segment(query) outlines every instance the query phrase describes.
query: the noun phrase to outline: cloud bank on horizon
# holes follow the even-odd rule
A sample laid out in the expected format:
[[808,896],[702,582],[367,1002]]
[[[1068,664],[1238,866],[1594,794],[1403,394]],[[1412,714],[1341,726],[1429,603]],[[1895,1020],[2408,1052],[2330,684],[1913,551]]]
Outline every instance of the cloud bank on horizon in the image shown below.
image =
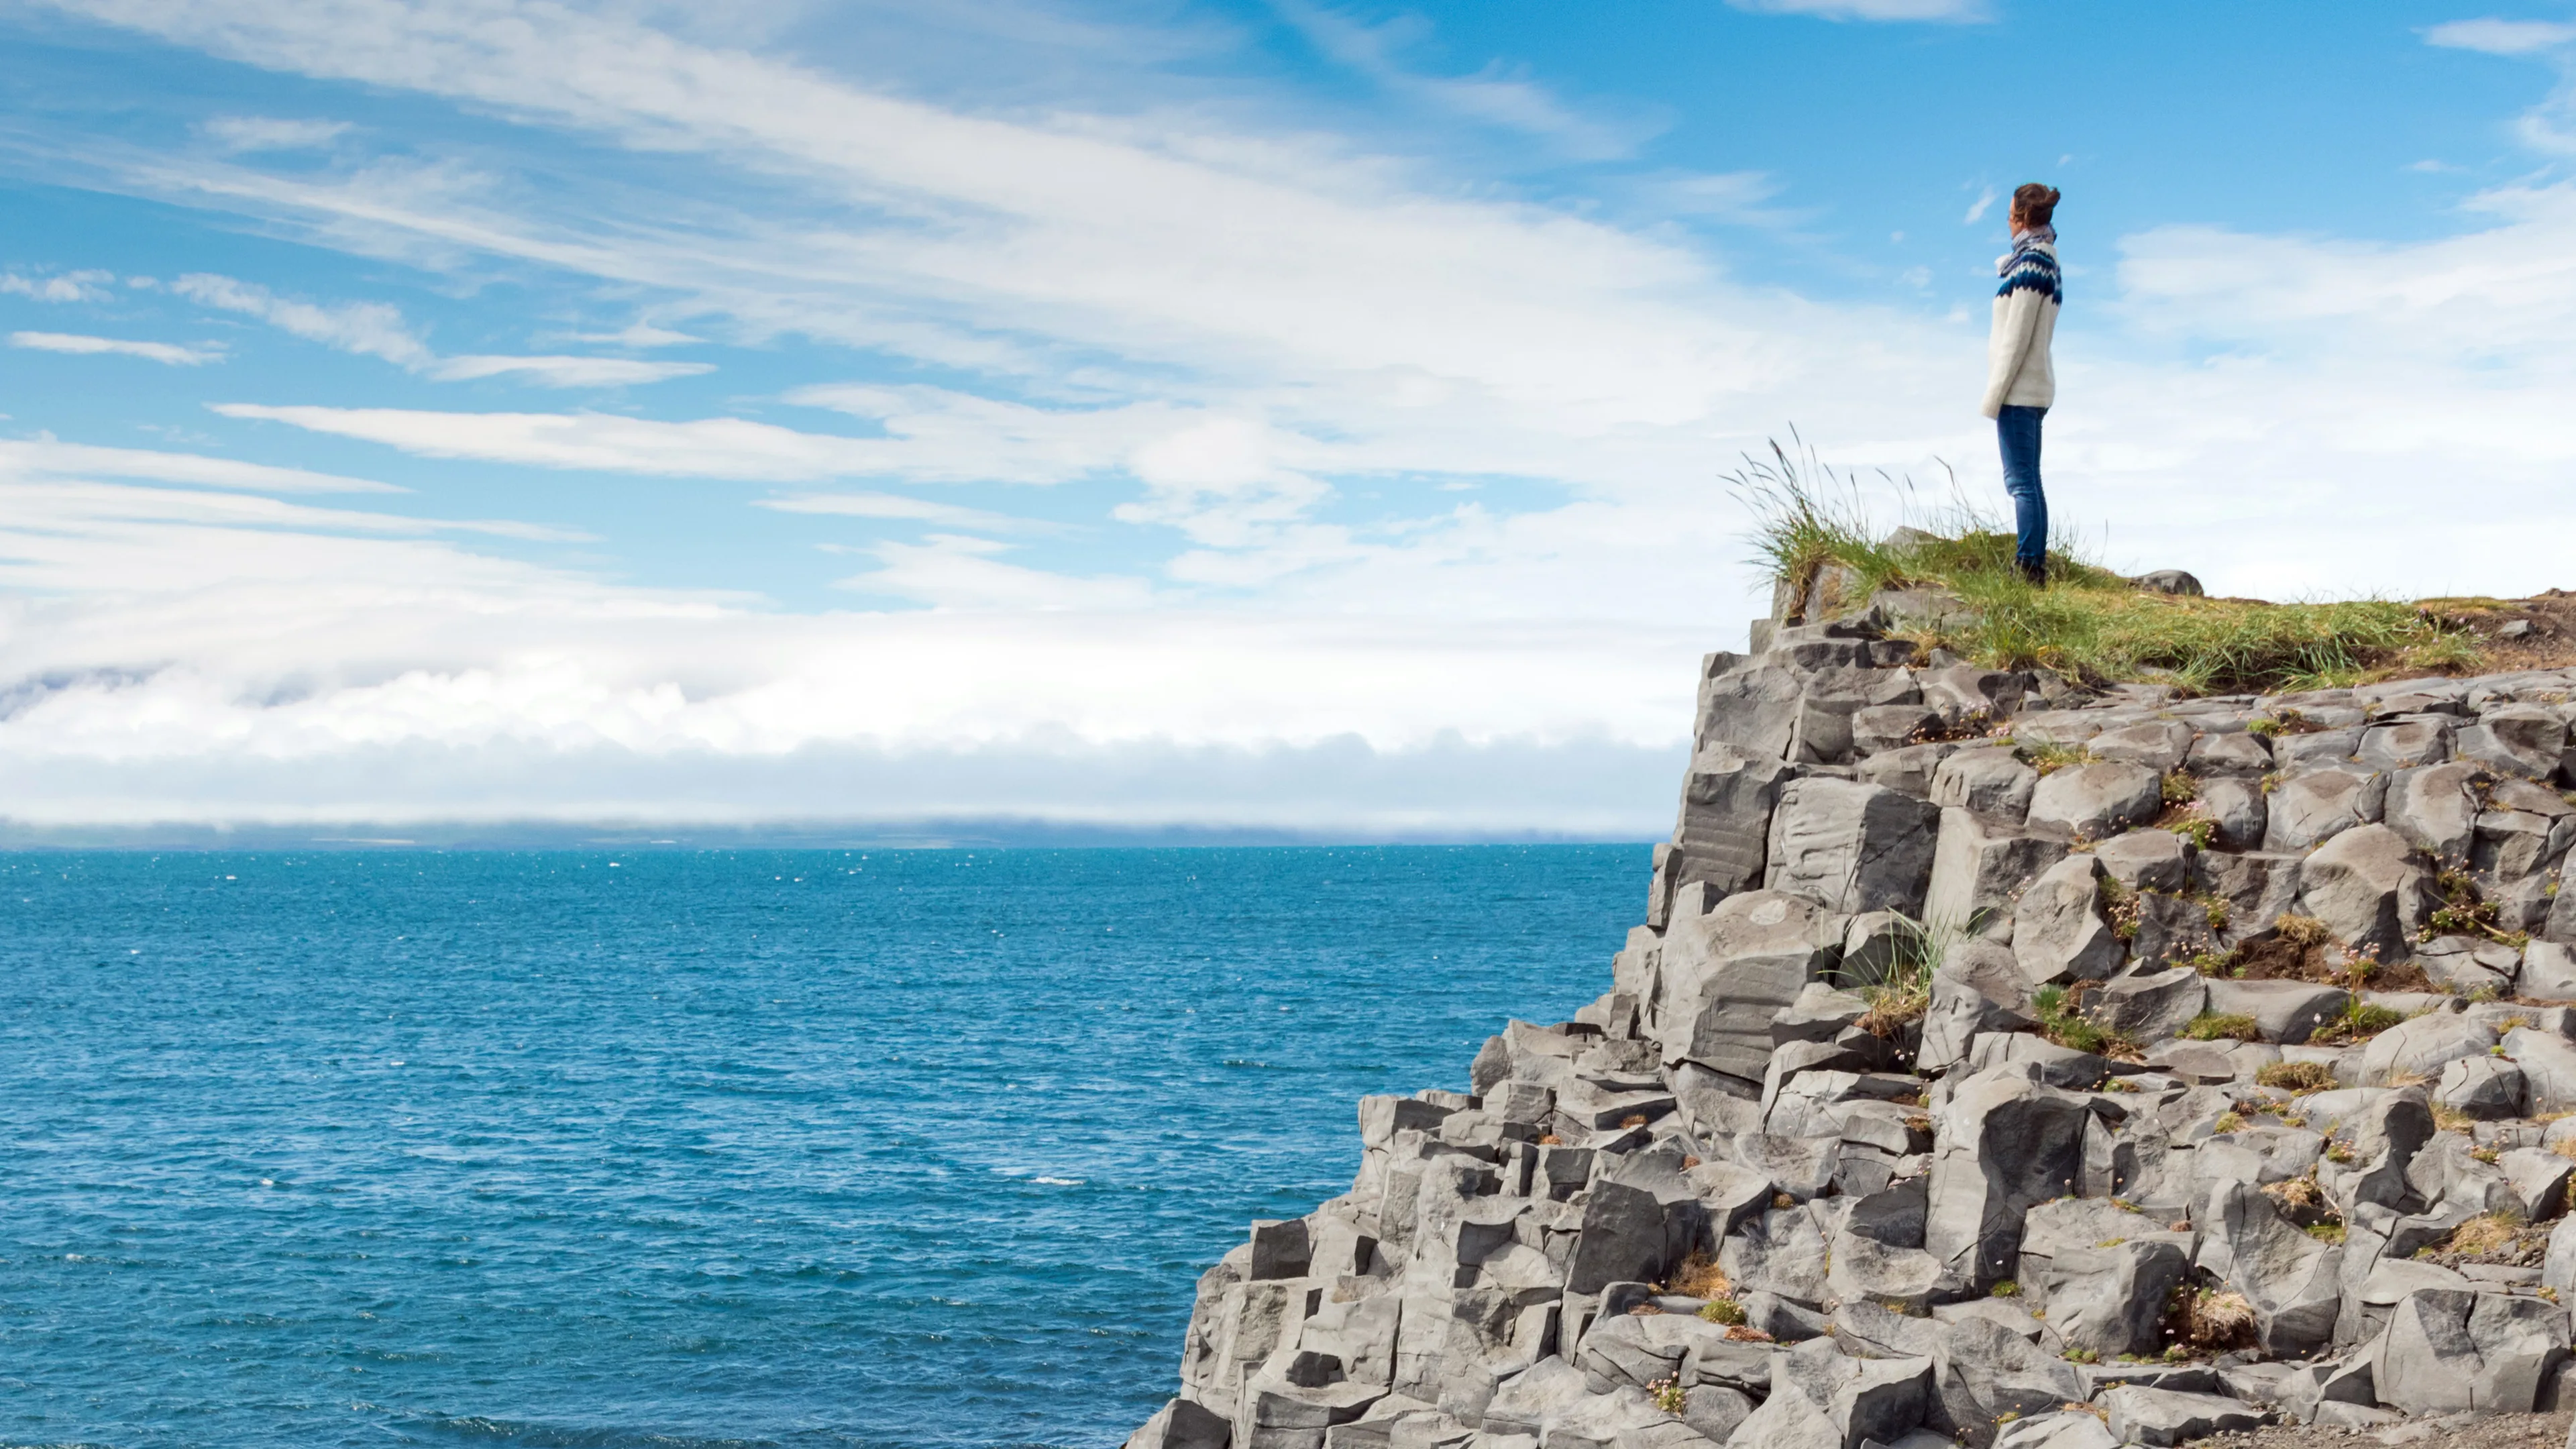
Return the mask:
[[[1476,7],[1118,3],[681,7],[459,0],[48,0],[0,13],[34,83],[12,93],[0,348],[0,780],[19,823],[858,819],[1016,815],[1117,824],[1255,825],[1332,834],[1660,833],[1700,652],[1737,643],[1756,596],[1725,471],[1792,427],[1862,475],[1874,508],[1996,493],[1992,440],[1974,413],[2001,190],[2036,175],[2063,185],[2071,284],[2048,466],[2053,497],[2120,565],[2189,567],[2234,594],[2517,592],[2570,582],[2545,540],[2576,523],[2565,400],[2576,377],[2576,23],[2563,16],[2321,4],[2266,13],[1920,0],[1772,0],[1639,6],[1618,31]],[[2225,16],[2308,47],[2297,77],[2198,43]]]

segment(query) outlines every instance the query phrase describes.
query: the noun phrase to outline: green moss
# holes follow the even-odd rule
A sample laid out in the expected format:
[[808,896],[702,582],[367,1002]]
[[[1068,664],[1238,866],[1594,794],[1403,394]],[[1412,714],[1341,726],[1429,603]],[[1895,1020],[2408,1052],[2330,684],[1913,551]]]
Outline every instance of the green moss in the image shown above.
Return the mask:
[[2226,1040],[2255,1041],[2260,1040],[2260,1027],[2252,1016],[2241,1014],[2224,1014],[2204,1011],[2183,1027],[2181,1034],[2190,1039],[2202,1041]]

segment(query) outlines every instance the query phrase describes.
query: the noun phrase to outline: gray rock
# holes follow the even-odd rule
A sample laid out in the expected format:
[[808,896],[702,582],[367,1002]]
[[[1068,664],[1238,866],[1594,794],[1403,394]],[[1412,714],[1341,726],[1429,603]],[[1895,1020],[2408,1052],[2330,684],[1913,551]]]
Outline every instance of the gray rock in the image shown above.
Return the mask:
[[1974,930],[2010,911],[2016,899],[2037,875],[2067,856],[2065,843],[2025,833],[2007,823],[1957,808],[1941,810],[1938,842],[1921,912],[1924,920]]
[[2361,1085],[2382,1086],[2398,1081],[2434,1079],[2453,1059],[2485,1055],[2498,1042],[2495,1033],[2483,1023],[2462,1013],[2436,1012],[2407,1020],[2373,1038],[2364,1051],[2360,1067]]
[[1824,778],[1806,778],[1785,785],[1772,818],[1766,888],[1804,896],[1846,914],[1890,908],[1918,914],[1930,874],[1939,821],[1937,807],[1884,788]]
[[2199,812],[2213,823],[2212,843],[2222,849],[2244,851],[2260,849],[2269,826],[2268,798],[2253,781],[2234,778],[2216,778],[2203,782],[2196,804]]
[[[1871,1010],[1867,1000],[1855,993],[1818,980],[1805,985],[1790,1005],[1773,1014],[1770,1034],[1775,1045],[1784,1046],[1792,1042],[1833,1042],[1854,1026]],[[1872,918],[1855,918],[1845,935],[1846,946],[1841,969],[1849,973],[1856,959],[1866,960],[1870,941],[1862,936],[1863,923]],[[1862,952],[1851,949],[1854,938],[1862,938]],[[1882,961],[1877,968],[1883,973],[1887,965]]]
[[2125,959],[2125,947],[2102,914],[2099,899],[2100,863],[2089,854],[2070,856],[2042,873],[2024,892],[2015,913],[2012,952],[2025,975],[2033,984],[2107,978]]
[[2272,980],[2236,980],[2215,976],[2207,981],[2208,1009],[2215,1014],[2252,1016],[2266,1041],[2288,1044],[2304,1043],[2318,1027],[2346,1013],[2350,997],[2343,989],[2318,983]]
[[2161,774],[2180,768],[2190,748],[2194,733],[2188,725],[2172,720],[2151,720],[2097,734],[2086,747],[2101,760],[2139,765]]
[[1246,1381],[1233,1428],[1233,1444],[1239,1449],[1320,1449],[1327,1428],[1358,1419],[1367,1408],[1389,1393],[1385,1386],[1343,1383],[1312,1387],[1301,1386],[1265,1375]]
[[1931,802],[1945,808],[1959,808],[1998,819],[2017,822],[2025,818],[2039,779],[2037,772],[2005,748],[1960,749],[1942,761],[1933,778],[1930,793]]
[[2020,674],[1982,669],[1968,664],[1919,670],[1917,680],[1924,702],[1943,713],[1946,718],[1963,721],[1979,715],[1997,719],[2016,709],[2028,690],[2028,679]]
[[2350,760],[2359,747],[2361,730],[2347,727],[2274,737],[2271,746],[2276,766],[2280,772],[2291,773],[2320,764]]
[[1233,1426],[1226,1418],[1195,1402],[1175,1397],[1170,1400],[1125,1441],[1124,1449],[1227,1449]]
[[2576,1044],[2557,1034],[2522,1027],[2507,1031],[2502,1042],[2506,1055],[2524,1074],[2526,1110],[2532,1113],[2556,1113],[2576,1110]]
[[1944,1071],[1965,1060],[1978,1033],[2002,1033],[2027,1029],[2035,1023],[2016,1009],[2018,1002],[2002,1002],[1989,997],[1977,985],[1946,968],[1933,975],[1930,1004],[1923,1020],[1916,1064],[1924,1072]]
[[2276,1357],[2298,1356],[2324,1344],[2331,1338],[2341,1306],[2340,1279],[2344,1250],[2315,1240],[2282,1217],[2272,1199],[2249,1181],[2214,1182],[2191,1219],[2201,1234],[2197,1265],[2236,1288],[2254,1311],[2258,1341],[2265,1354]]
[[1676,919],[1665,935],[1660,989],[1650,1008],[1647,1021],[1668,1065],[1688,1060],[1740,1080],[1759,1081],[1772,1051],[1770,1018],[1793,1003],[1807,984],[1830,973],[1838,959],[1845,921],[1799,896],[1763,891],[1730,896],[1703,917]]
[[2482,991],[2501,994],[2509,992],[2519,967],[2519,956],[2512,948],[2484,938],[2448,934],[2416,948],[2415,963],[2436,986],[2460,996]]
[[2384,825],[2361,825],[2340,834],[2305,859],[2302,871],[2301,900],[2306,913],[2322,920],[2335,937],[2355,949],[2378,948],[2382,960],[2402,960],[2410,937],[2428,912],[2426,873],[2413,859],[2411,846],[2397,832]]
[[1835,1139],[1784,1136],[1750,1132],[1736,1138],[1730,1147],[1739,1165],[1763,1177],[1774,1193],[1786,1194],[1802,1202],[1825,1195],[1832,1185],[1839,1145]]
[[1776,754],[1726,742],[1714,742],[1698,751],[1686,772],[1674,841],[1689,863],[1672,876],[1675,887],[1695,879],[1710,882],[1719,897],[1756,887],[1764,869],[1763,847],[1787,768]]
[[1858,753],[1866,757],[1920,742],[1921,736],[1939,730],[1943,722],[1939,712],[1920,704],[1869,705],[1854,712],[1851,717],[1852,747]]
[[2495,880],[2506,881],[2528,878],[2554,868],[2565,853],[2572,833],[2562,819],[2531,812],[2489,809],[2478,814],[2471,856],[2471,868]]
[[2117,976],[2089,994],[2085,1000],[2085,1014],[2105,1028],[2138,1042],[2149,1042],[2175,1036],[2207,1006],[2208,990],[2204,977],[2187,967]]
[[1247,1277],[1254,1281],[1299,1278],[1307,1276],[1311,1260],[1311,1243],[1308,1225],[1303,1219],[1255,1220],[1250,1229],[1251,1259]]
[[2543,1267],[2542,1284],[2560,1297],[2561,1301],[2576,1293],[2576,1215],[2561,1220],[2552,1230],[2548,1240]]
[[2477,725],[2458,731],[2456,747],[2459,758],[2485,764],[2499,774],[2546,781],[2557,775],[2567,745],[2567,726],[2555,711],[2538,705],[2505,705],[2486,711]]
[[1968,1074],[1979,1074],[2007,1066],[2018,1076],[2034,1079],[2047,1086],[2082,1091],[2098,1089],[2110,1067],[2105,1057],[2057,1045],[2032,1034],[2013,1033],[1981,1035],[1972,1046],[1967,1063]]
[[1886,1443],[1900,1438],[1922,1422],[1932,1379],[1932,1363],[1926,1358],[1866,1359],[1844,1356],[1830,1338],[1819,1337],[1776,1359],[1773,1372],[1774,1396],[1791,1395],[1807,1398],[1833,1423],[1848,1449],[1869,1441]]
[[1860,1449],[1857,1444],[1847,1444],[1839,1427],[1805,1393],[1775,1392],[1740,1424],[1727,1442],[1728,1449]]
[[2164,1232],[2162,1222],[2112,1205],[2108,1200],[2075,1198],[2042,1204],[2026,1214],[2017,1277],[2024,1294],[2046,1310],[2048,1324],[2070,1348],[2089,1349],[2105,1357],[2160,1351],[2159,1326],[2168,1296],[2189,1267],[2189,1235]]
[[2273,756],[2269,746],[2261,737],[2242,732],[2203,734],[2194,741],[2186,758],[2186,765],[2193,773],[2207,777],[2227,776],[2252,778],[2270,772],[2273,766]]
[[1834,1299],[1885,1304],[1900,1303],[1917,1310],[1926,1307],[1942,1285],[1944,1264],[1921,1248],[1889,1246],[1867,1237],[1846,1233],[1836,1239],[1827,1276],[1827,1290]]
[[1882,787],[1920,798],[1930,795],[1939,768],[1947,758],[1959,751],[1960,746],[1953,742],[1927,742],[1888,750],[1865,757],[1856,768],[1856,777],[1863,783]]
[[1773,1209],[1750,1218],[1722,1245],[1719,1262],[1739,1291],[1768,1293],[1812,1309],[1830,1296],[1826,1285],[1828,1240],[1818,1226],[1814,1215],[1804,1206]]
[[2133,764],[2103,763],[2064,767],[2041,778],[2034,792],[2027,819],[2034,828],[2062,832],[2079,839],[2100,839],[2126,827],[2153,819],[2162,809],[2160,776],[2153,770]]
[[2517,976],[2518,994],[2529,999],[2548,1001],[2576,1001],[2576,950],[2562,943],[2536,939],[2525,949]]
[[2368,1349],[2377,1397],[2383,1405],[2413,1414],[2462,1412],[2511,1413],[2532,1411],[2545,1375],[2565,1356],[2568,1330],[2565,1311],[2537,1299],[2459,1290],[2429,1289],[2412,1294],[2393,1309],[2387,1327]]
[[1661,1181],[1642,1171],[1629,1174],[1615,1172],[1594,1180],[1582,1211],[1580,1232],[1566,1270],[1566,1291],[1595,1294],[1614,1281],[1658,1281],[1699,1237],[1704,1216],[1686,1180],[1676,1175]]
[[2113,1389],[2100,1400],[2108,1411],[2109,1434],[2120,1443],[2171,1446],[2217,1433],[2251,1429],[2265,1422],[2263,1413],[2230,1397],[2134,1387]]
[[1931,1166],[1925,1247],[1944,1263],[1952,1281],[1980,1289],[2011,1274],[2019,1251],[2025,1212],[2036,1205],[2075,1191],[2083,1176],[2085,1133],[2090,1114],[2083,1097],[2041,1086],[2008,1067],[1978,1073],[1957,1087],[1936,1119],[1936,1147]]
[[2365,730],[2356,754],[2359,762],[2374,769],[2388,772],[2440,764],[2451,758],[2452,723],[2439,717],[2421,716],[2382,723]]
[[2204,596],[2204,589],[2197,577],[2182,569],[2159,569],[2129,579],[2131,586],[2142,590],[2169,595],[2196,597]]
[[2490,1056],[2473,1056],[2451,1060],[2443,1068],[2432,1098],[2438,1105],[2477,1120],[2493,1120],[2522,1116],[2526,1084],[2521,1069],[2511,1062]]
[[2003,1416],[2025,1417],[2055,1411],[2068,1402],[2080,1402],[2084,1396],[2083,1381],[2075,1366],[1988,1317],[1962,1316],[1939,1326],[1941,1335],[1934,1361],[1939,1427],[1972,1444],[1984,1440]]
[[1993,1449],[2114,1449],[2118,1442],[2111,1434],[2104,1420],[2086,1412],[2061,1411],[2013,1421],[2002,1426],[1994,1441]]
[[1765,663],[1704,678],[1699,691],[1694,738],[1699,749],[1722,742],[1785,760],[1795,736],[1807,683],[1802,671],[1784,665]]
[[2133,889],[2175,893],[2188,891],[2192,877],[2193,851],[2188,841],[2171,831],[2141,828],[2102,842],[2093,853],[2108,875]]
[[2282,1382],[2276,1402],[2283,1415],[2301,1423],[2317,1421],[2319,1406],[2329,1404],[2375,1406],[2368,1356],[2356,1355],[2338,1360],[2321,1360],[2292,1366]]
[[2474,844],[2474,825],[2480,806],[2474,787],[2490,777],[2485,767],[2472,763],[2457,763],[2396,772],[2385,801],[2385,823],[2421,851],[2444,864],[2465,865]]
[[2515,1147],[2500,1153],[2498,1164],[2512,1191],[2515,1211],[2527,1222],[2542,1222],[2556,1216],[2567,1207],[2567,1190],[2571,1171],[2576,1171],[2576,1162],[2555,1152],[2535,1147]]
[[2383,813],[2388,776],[2375,771],[2330,764],[2293,775],[2278,784],[2268,798],[2264,849],[2276,852],[2302,852],[2353,828],[2378,821]]
[[2222,932],[2222,943],[2232,946],[2273,928],[2279,916],[2295,909],[2304,859],[2293,854],[2201,852],[2193,861],[2199,889],[2227,902],[2227,922]]

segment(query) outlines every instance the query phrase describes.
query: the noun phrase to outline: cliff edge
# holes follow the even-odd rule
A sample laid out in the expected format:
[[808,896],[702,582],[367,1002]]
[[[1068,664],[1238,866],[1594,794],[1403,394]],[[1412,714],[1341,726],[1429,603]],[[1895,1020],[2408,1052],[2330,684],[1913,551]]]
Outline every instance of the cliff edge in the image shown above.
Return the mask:
[[1199,1281],[1175,1397],[1127,1442],[1130,1449],[1819,1449],[2161,1445],[2276,1422],[2355,1430],[2576,1405],[2564,1294],[2576,1280],[2576,1219],[2564,1217],[2576,1140],[2576,911],[2556,883],[2576,828],[2569,798],[2576,670],[2545,669],[2285,694],[2185,698],[2163,685],[2087,688],[2045,670],[1987,670],[1887,633],[1872,610],[1837,623],[1757,625],[1760,652],[1707,657],[1674,838],[1656,849],[1645,909],[1599,998],[1563,1024],[1511,1023],[1475,1056],[1466,1089],[1361,1101],[1362,1165],[1350,1191],[1297,1220],[1261,1223]]

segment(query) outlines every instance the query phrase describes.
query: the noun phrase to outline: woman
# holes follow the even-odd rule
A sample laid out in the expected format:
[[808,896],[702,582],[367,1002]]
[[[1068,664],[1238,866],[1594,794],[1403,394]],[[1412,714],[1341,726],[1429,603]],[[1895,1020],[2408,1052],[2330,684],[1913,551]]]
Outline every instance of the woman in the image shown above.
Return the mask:
[[2060,191],[2037,182],[2018,187],[2011,206],[2012,250],[1997,262],[2002,282],[1995,299],[1990,344],[1990,375],[1982,407],[1983,414],[1997,421],[2006,487],[2015,504],[2018,535],[2015,566],[2034,584],[2044,584],[2048,520],[2040,472],[2042,420],[2053,399],[2054,382],[2049,349],[2063,294],[2052,219]]

